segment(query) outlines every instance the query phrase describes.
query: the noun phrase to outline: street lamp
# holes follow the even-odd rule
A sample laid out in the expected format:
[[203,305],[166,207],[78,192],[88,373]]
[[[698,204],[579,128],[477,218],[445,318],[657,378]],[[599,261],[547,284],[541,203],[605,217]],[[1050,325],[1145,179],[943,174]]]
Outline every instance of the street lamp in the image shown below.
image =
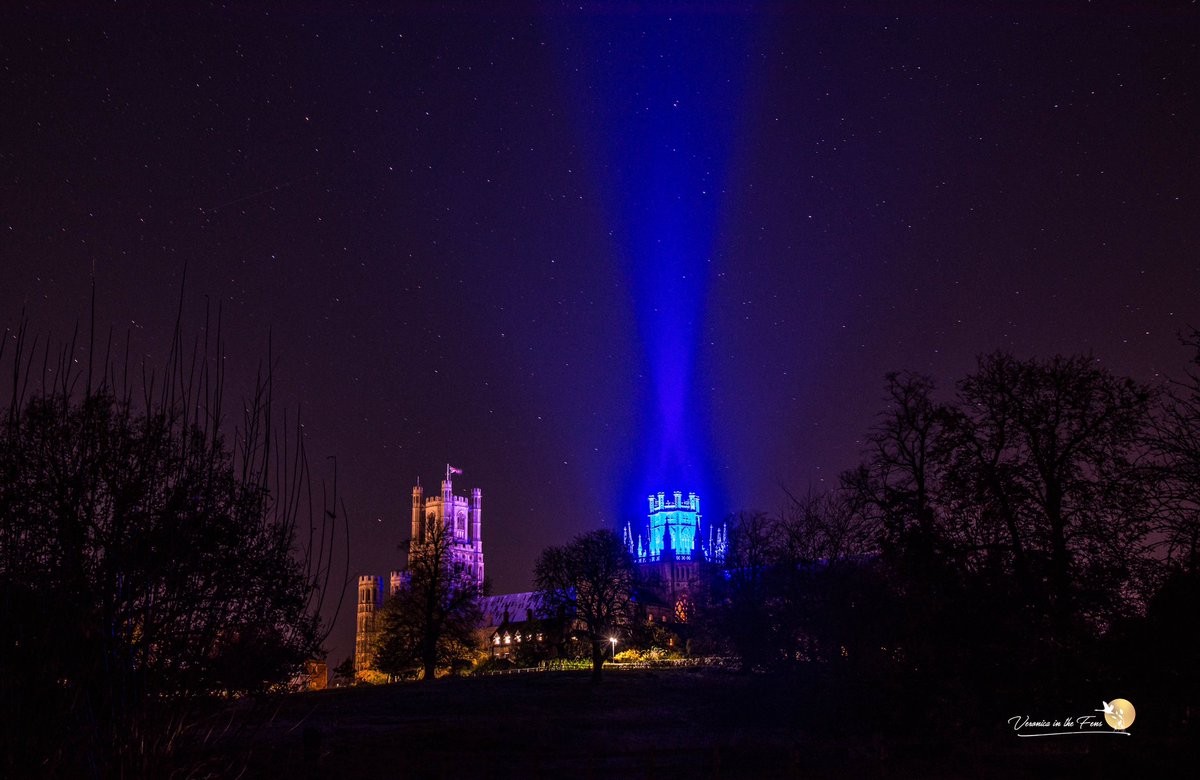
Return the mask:
[[615,649],[617,641],[616,637],[610,637],[609,641],[611,642],[612,646],[612,659],[615,664]]

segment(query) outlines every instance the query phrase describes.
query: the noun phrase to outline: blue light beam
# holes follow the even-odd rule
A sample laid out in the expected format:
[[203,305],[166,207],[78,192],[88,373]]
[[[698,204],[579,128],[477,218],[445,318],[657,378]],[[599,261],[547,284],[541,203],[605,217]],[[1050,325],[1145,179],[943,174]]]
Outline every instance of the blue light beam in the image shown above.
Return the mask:
[[602,162],[593,168],[602,172],[600,186],[613,219],[613,236],[621,256],[638,317],[637,328],[649,390],[642,413],[645,450],[629,464],[620,504],[623,514],[636,509],[632,500],[663,489],[696,491],[723,505],[710,447],[709,397],[697,380],[698,353],[702,347],[704,314],[727,172],[742,100],[742,80],[756,25],[750,12],[683,15],[644,13],[603,18],[603,25],[574,18],[562,32],[563,51],[580,59],[571,64],[580,81],[585,131]]

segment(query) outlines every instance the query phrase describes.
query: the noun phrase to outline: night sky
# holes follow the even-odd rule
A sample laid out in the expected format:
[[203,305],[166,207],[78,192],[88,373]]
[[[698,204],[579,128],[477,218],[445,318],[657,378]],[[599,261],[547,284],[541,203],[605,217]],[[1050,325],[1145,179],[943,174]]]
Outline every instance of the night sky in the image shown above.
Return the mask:
[[[186,263],[185,328],[201,333],[205,301],[223,306],[230,392],[246,394],[272,334],[281,402],[301,408],[319,477],[334,453],[351,524],[351,577],[397,567],[415,478],[435,487],[447,462],[465,469],[455,488],[483,488],[486,565],[496,593],[528,589],[536,553],[586,530],[643,518],[647,491],[697,490],[710,520],[741,508],[777,509],[789,489],[828,485],[855,462],[890,369],[917,369],[951,385],[982,352],[1004,347],[1026,357],[1090,351],[1109,368],[1152,382],[1185,366],[1176,331],[1200,323],[1200,50],[1200,12],[1194,4],[1050,4],[1033,15],[1024,3],[945,9],[942,3],[815,5],[803,13],[778,5],[543,4],[489,16],[473,4],[414,10],[334,2],[165,13],[150,3],[5,13],[0,29],[0,327],[16,326],[23,308],[35,332],[63,340],[87,313],[92,272],[96,277],[98,334],[131,332],[135,354],[158,366],[167,347]],[[352,650],[353,618],[345,609],[329,645],[336,663]]]

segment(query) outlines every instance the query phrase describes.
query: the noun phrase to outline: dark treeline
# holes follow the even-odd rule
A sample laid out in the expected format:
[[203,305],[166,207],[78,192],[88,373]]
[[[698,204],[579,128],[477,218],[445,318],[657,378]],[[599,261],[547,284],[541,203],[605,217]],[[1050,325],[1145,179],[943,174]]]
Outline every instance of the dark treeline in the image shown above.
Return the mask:
[[743,513],[732,518],[729,571],[714,578],[699,621],[708,635],[738,653],[747,669],[821,668],[835,685],[825,703],[848,708],[866,725],[890,717],[903,724],[901,710],[881,703],[891,697],[910,707],[932,708],[945,728],[989,727],[1018,712],[1049,710],[1122,696],[1131,699],[1163,728],[1191,724],[1198,695],[1200,576],[1197,542],[1200,522],[1200,346],[1194,337],[1186,342],[1197,354],[1185,379],[1156,388],[1113,375],[1088,356],[1023,361],[1003,352],[981,357],[975,371],[941,394],[930,377],[899,373],[887,377],[885,405],[867,439],[864,461],[829,492],[794,495],[779,514]]

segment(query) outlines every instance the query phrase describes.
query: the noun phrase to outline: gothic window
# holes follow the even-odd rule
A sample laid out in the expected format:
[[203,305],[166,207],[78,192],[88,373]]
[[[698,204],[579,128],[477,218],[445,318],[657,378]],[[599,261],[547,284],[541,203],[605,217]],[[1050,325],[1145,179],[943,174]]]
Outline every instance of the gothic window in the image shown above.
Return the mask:
[[459,539],[466,539],[466,514],[460,511],[455,518],[455,536]]
[[691,603],[687,593],[685,592],[680,597],[675,606],[675,615],[677,620],[681,623],[687,623],[691,613]]

